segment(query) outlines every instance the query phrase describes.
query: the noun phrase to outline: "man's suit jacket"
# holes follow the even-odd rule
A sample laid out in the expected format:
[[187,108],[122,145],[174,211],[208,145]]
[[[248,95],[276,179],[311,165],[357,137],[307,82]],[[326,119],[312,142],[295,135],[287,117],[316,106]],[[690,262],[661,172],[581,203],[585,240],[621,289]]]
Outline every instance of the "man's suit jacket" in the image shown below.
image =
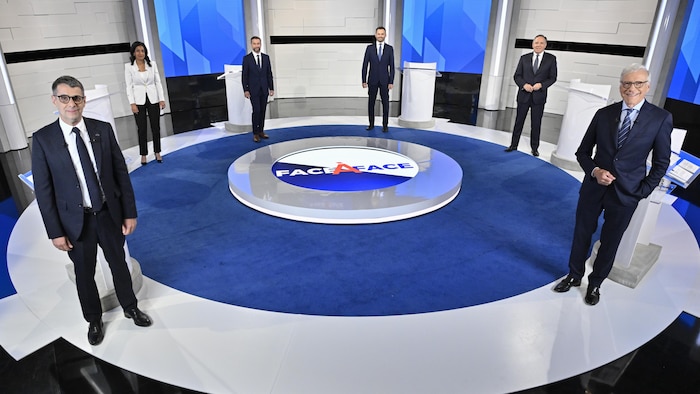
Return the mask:
[[252,52],[243,57],[242,82],[243,91],[248,91],[252,95],[269,95],[269,90],[274,90],[272,70],[269,56],[262,53],[259,55],[263,66],[259,67]]
[[156,104],[164,100],[164,94],[160,78],[159,72],[156,66],[155,62],[151,61],[151,66],[146,65],[145,79],[141,74],[135,61],[133,65],[130,62],[125,64],[125,71],[126,93],[130,104],[144,105],[147,96],[151,104]]
[[[67,236],[69,240],[75,241],[81,233],[84,219],[83,199],[76,172],[59,124],[58,120],[33,133],[32,141],[32,170],[36,197],[49,239]],[[133,189],[125,161],[110,124],[89,118],[83,118],[90,137],[99,177],[105,196],[109,212],[116,225],[121,226],[125,218],[137,218],[137,213]]]
[[393,84],[395,74],[393,46],[384,43],[382,58],[378,57],[376,42],[375,43],[367,46],[364,56],[362,70],[362,83],[367,83],[370,85],[384,85]]
[[[528,103],[531,98],[533,104],[538,105],[545,104],[547,97],[547,89],[556,82],[557,76],[557,68],[556,57],[548,52],[544,52],[540,60],[540,66],[535,74],[533,67],[533,52],[521,56],[514,75],[514,80],[519,88],[517,98],[517,103]],[[542,84],[542,89],[530,93],[524,90],[523,86],[528,83],[531,85],[538,83]]]
[[[670,161],[671,149],[671,134],[673,126],[671,113],[648,102],[644,102],[626,141],[620,149],[617,148],[617,136],[622,107],[622,103],[618,102],[598,110],[588,128],[576,153],[577,160],[586,174],[579,193],[594,198],[601,198],[608,188],[613,187],[620,201],[627,206],[633,205],[650,194],[659,183],[666,171]],[[594,177],[590,175],[595,167],[610,171],[617,179],[609,186],[599,185]],[[653,151],[651,168],[648,173],[646,163],[649,151]],[[594,146],[597,149],[593,157]]]

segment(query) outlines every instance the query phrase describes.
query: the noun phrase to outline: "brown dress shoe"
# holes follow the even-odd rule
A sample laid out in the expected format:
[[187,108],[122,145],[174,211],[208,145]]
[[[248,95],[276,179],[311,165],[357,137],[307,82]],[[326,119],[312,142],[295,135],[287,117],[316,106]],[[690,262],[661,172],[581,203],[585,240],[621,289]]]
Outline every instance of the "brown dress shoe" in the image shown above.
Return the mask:
[[260,136],[260,137],[264,139],[268,139],[269,137],[268,135],[263,132]]
[[256,133],[253,137],[253,141],[257,143],[260,142],[260,135],[259,137]]

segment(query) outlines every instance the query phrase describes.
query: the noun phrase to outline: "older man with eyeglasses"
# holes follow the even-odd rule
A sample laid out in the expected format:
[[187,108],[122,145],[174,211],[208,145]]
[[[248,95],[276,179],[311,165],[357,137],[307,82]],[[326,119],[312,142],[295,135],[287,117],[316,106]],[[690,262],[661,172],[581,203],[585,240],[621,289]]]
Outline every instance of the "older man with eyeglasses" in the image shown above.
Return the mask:
[[32,168],[36,198],[49,239],[58,250],[67,252],[74,266],[78,296],[84,318],[89,324],[87,338],[91,345],[99,345],[104,337],[101,303],[95,280],[97,246],[101,246],[112,273],[116,295],[126,318],[132,319],[137,326],[151,326],[151,319],[138,308],[129,270],[126,263],[124,248],[125,236],[135,231],[137,214],[134,193],[125,161],[109,123],[82,117],[86,99],[82,83],[71,76],[62,76],[55,80],[52,86],[52,101],[58,110],[59,119],[34,133],[32,139]]
[[[611,271],[620,241],[640,200],[650,195],[665,174],[670,161],[673,121],[670,113],[646,101],[645,97],[650,88],[648,71],[643,65],[633,64],[622,70],[619,89],[623,100],[599,110],[591,122],[576,153],[577,159],[585,174],[580,190],[572,245],[569,262],[569,274],[553,290],[557,292],[566,292],[572,287],[580,286],[594,233],[597,229],[599,216],[603,212],[604,221],[601,229],[600,246],[588,279],[588,285],[584,300],[589,305],[598,304],[600,297],[600,286]],[[651,168],[647,171],[647,156],[652,152]]]

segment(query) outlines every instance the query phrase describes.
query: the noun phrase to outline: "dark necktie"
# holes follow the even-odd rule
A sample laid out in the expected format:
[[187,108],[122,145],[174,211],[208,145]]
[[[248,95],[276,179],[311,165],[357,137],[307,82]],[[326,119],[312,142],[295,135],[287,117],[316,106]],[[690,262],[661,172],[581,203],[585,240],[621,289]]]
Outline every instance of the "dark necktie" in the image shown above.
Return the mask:
[[100,190],[99,182],[93,166],[88,152],[80,131],[76,126],[72,130],[76,137],[76,144],[83,172],[86,182],[92,206],[93,211],[99,211],[102,207],[102,194]]
[[623,145],[628,137],[632,125],[631,118],[631,114],[633,109],[630,108],[626,109],[627,113],[619,130],[618,129],[617,144],[618,149]]
[[260,55],[258,53],[256,56],[256,64],[257,64],[260,69],[261,67]]
[[378,56],[379,60],[381,60],[383,52],[383,45],[381,44],[379,44],[379,49]]
[[533,69],[535,73],[538,71],[539,65],[539,54],[537,54],[536,57],[534,64]]

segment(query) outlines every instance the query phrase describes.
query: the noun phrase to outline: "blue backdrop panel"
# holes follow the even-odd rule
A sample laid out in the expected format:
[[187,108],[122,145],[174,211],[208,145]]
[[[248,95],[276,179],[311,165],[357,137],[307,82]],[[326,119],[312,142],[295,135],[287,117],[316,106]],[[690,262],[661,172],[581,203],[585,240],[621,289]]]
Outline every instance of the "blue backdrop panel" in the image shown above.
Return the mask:
[[675,99],[700,105],[700,2],[696,1],[692,1],[688,6],[690,11],[686,15],[684,26],[681,32],[680,51],[671,83],[668,93],[668,97]]
[[170,77],[222,73],[224,69],[224,64],[240,64],[246,52],[246,41],[242,0],[154,0],[165,76]]
[[488,29],[491,4],[491,0],[404,0],[404,7],[402,49],[402,61],[417,62],[437,62],[438,71],[482,74]]

